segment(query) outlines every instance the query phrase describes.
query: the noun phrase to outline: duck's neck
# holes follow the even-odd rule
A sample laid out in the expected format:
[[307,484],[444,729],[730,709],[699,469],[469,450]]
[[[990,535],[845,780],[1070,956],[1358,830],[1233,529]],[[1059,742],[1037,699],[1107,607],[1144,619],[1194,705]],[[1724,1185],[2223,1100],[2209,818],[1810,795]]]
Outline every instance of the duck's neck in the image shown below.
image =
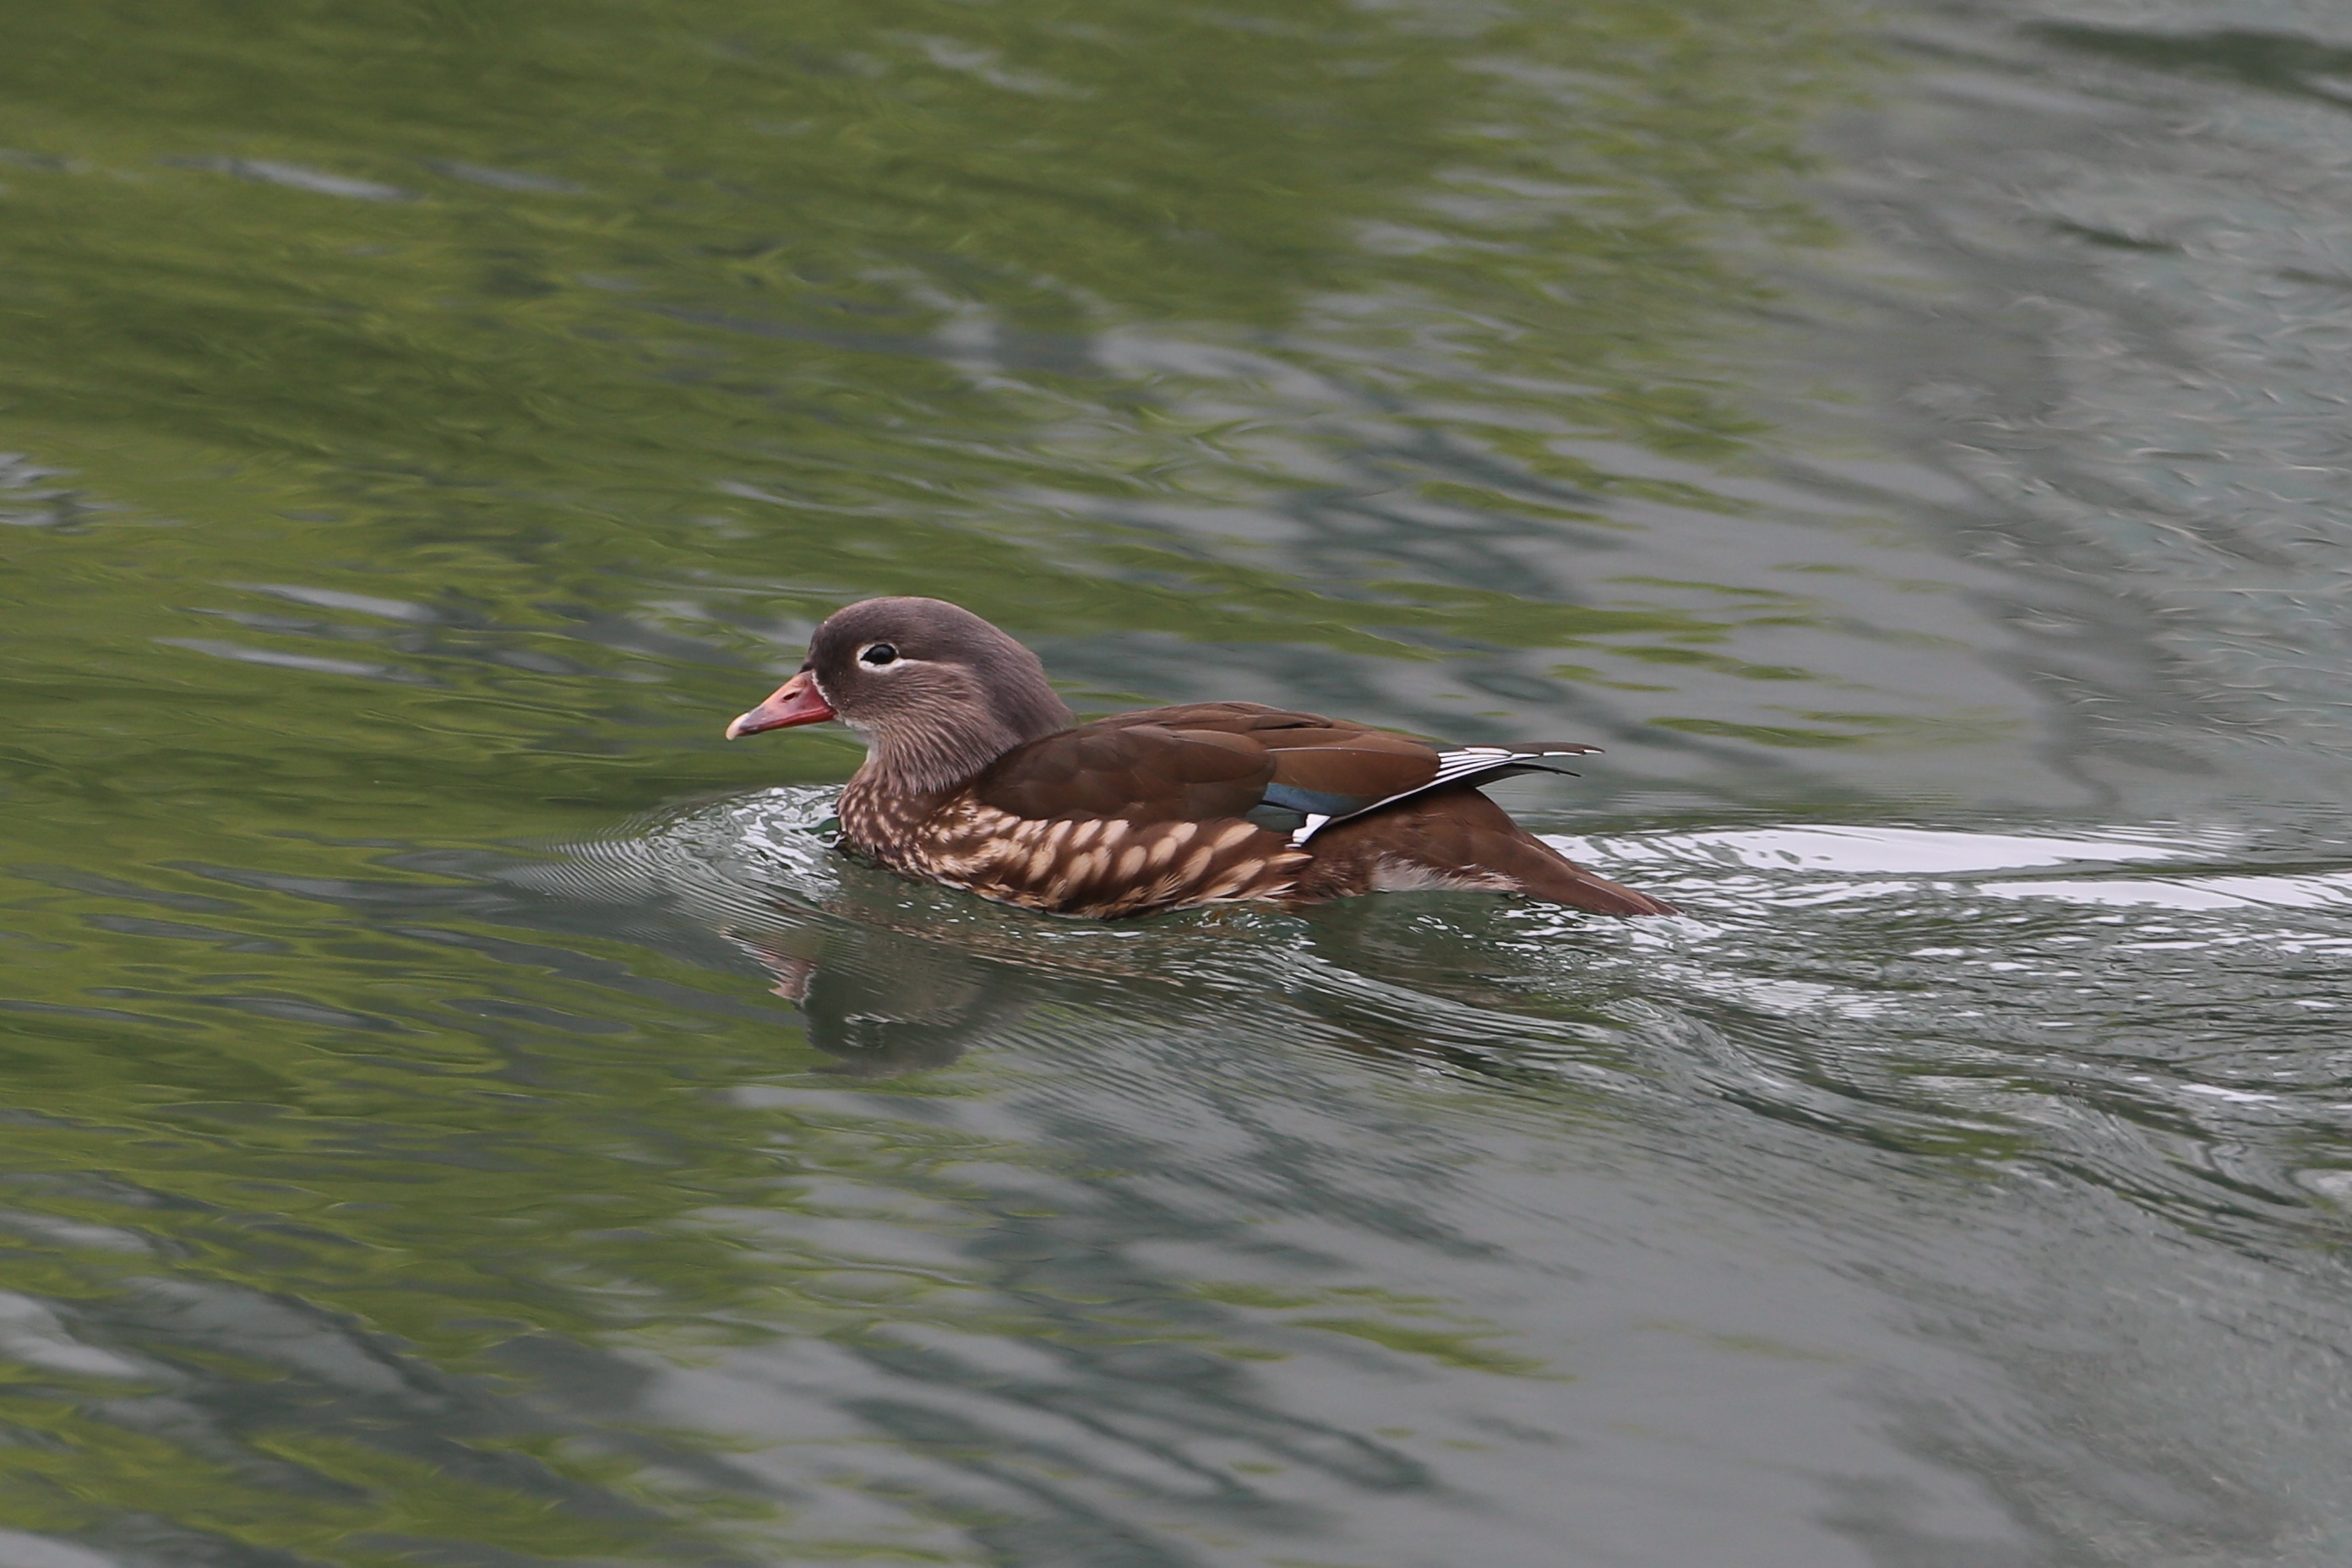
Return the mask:
[[866,793],[909,798],[943,796],[965,785],[1020,742],[1000,734],[963,734],[928,729],[908,733],[868,732],[868,756],[853,778],[850,787]]
[[929,744],[869,736],[869,756],[845,786],[835,809],[845,835],[856,847],[890,865],[906,860],[936,813],[1013,745],[944,742]]
[[1041,700],[1016,708],[1001,706],[966,723],[876,727],[866,731],[869,755],[851,782],[851,789],[861,794],[910,799],[938,799],[961,789],[1005,754],[1022,745],[1068,728],[1074,721],[1066,707],[1046,688]]

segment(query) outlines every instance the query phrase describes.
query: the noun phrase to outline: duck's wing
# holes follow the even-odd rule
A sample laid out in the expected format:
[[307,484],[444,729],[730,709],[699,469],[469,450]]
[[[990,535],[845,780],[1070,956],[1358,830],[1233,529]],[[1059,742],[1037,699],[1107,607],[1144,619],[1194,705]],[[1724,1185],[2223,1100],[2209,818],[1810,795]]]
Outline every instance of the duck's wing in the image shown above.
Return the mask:
[[971,793],[982,804],[1027,821],[1114,817],[1137,825],[1242,817],[1260,801],[1276,768],[1268,751],[1244,735],[1213,731],[1178,730],[1153,723],[1112,721],[1085,725],[1031,742],[1006,753],[972,782]]
[[1029,743],[1006,755],[974,784],[982,802],[1024,818],[1120,817],[1136,824],[1242,817],[1300,847],[1330,825],[1449,785],[1472,785],[1530,771],[1567,772],[1560,760],[1598,750],[1572,744],[1444,748],[1388,731],[1251,703],[1191,704],[1121,714]]

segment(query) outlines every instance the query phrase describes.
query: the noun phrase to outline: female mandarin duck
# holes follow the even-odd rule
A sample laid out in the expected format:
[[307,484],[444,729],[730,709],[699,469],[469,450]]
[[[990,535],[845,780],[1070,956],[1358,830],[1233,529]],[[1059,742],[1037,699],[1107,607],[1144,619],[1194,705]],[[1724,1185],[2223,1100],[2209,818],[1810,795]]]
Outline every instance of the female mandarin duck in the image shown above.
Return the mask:
[[1572,863],[1522,829],[1475,786],[1528,771],[1565,772],[1554,759],[1598,750],[1581,745],[1438,747],[1396,733],[1250,702],[1213,702],[1138,710],[1076,726],[1033,653],[978,616],[937,599],[886,596],[846,605],[820,626],[800,674],[727,728],[728,739],[837,718],[868,741],[869,756],[841,795],[837,815],[849,845],[891,869],[1051,914],[1110,918],[1242,900],[1304,904],[1374,891],[1448,889],[1512,892],[1622,916],[1673,913],[1675,906],[1607,880]]

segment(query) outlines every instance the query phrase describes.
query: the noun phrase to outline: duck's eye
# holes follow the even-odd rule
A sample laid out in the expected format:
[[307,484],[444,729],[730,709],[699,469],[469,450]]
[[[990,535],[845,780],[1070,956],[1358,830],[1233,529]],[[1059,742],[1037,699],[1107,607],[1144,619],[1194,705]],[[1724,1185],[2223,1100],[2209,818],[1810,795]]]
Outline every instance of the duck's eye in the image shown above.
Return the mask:
[[887,643],[877,643],[865,647],[858,656],[861,661],[868,666],[878,667],[886,666],[896,662],[900,656],[894,646]]

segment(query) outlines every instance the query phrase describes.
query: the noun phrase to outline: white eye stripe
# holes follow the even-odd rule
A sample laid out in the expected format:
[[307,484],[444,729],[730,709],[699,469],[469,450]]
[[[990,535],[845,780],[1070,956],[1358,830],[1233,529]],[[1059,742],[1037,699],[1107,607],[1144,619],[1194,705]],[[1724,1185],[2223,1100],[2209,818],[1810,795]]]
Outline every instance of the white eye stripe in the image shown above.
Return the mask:
[[856,662],[864,668],[875,671],[888,670],[904,665],[927,663],[931,661],[910,658],[900,653],[895,645],[884,640],[877,640],[859,647],[855,656]]

